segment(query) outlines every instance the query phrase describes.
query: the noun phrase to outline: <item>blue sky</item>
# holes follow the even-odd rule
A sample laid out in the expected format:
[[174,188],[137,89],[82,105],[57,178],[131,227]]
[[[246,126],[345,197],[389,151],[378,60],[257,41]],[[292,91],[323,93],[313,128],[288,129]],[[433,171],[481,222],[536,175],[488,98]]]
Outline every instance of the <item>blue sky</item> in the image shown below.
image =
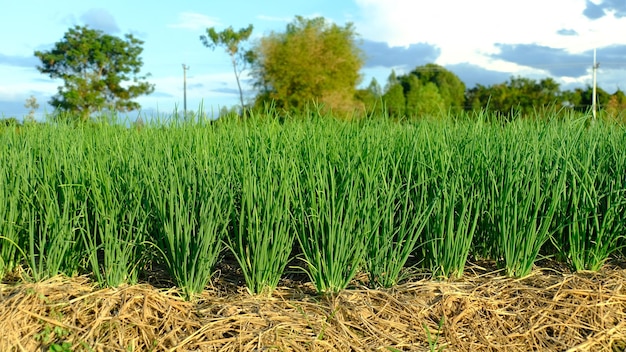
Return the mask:
[[[201,103],[207,111],[237,104],[237,89],[228,56],[220,49],[213,51],[204,47],[198,38],[212,25],[219,30],[231,25],[236,29],[254,24],[253,41],[273,31],[283,31],[296,14],[308,17],[322,16],[341,25],[352,22],[360,36],[360,44],[367,58],[362,73],[364,86],[375,76],[383,86],[392,69],[401,74],[429,62],[441,64],[458,75],[468,87],[503,82],[513,75],[535,78],[553,77],[566,89],[591,84],[592,49],[597,47],[599,86],[612,93],[618,88],[626,89],[626,0],[473,0],[333,0],[226,1],[186,0],[164,2],[67,0],[54,2],[47,0],[4,1],[0,17],[0,116],[22,116],[28,112],[23,103],[30,95],[36,96],[41,105],[39,114],[50,107],[45,104],[61,84],[38,72],[34,50],[49,50],[73,25],[86,25],[120,37],[129,32],[144,41],[143,72],[152,74],[148,81],[156,85],[155,93],[138,99],[145,112],[169,113],[183,105],[183,64],[189,66],[187,87],[188,107],[195,110]],[[255,92],[246,84],[246,97],[252,98]]]

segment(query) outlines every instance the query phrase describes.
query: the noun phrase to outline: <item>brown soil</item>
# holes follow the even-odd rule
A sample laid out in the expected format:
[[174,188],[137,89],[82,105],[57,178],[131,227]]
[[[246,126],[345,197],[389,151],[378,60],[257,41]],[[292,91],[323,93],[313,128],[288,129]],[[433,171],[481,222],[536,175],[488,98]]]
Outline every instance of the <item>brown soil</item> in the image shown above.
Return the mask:
[[537,269],[528,277],[521,279],[509,278],[483,263],[470,265],[463,279],[454,281],[439,281],[418,277],[388,290],[371,290],[360,285],[358,280],[348,289],[334,296],[317,295],[310,284],[303,281],[286,280],[271,296],[252,296],[233,280],[226,280],[224,276],[215,279],[213,286],[191,302],[181,299],[178,291],[144,284],[115,288],[99,289],[85,277],[70,278],[58,277],[39,283],[5,283],[0,286],[0,351],[47,351],[66,342],[67,351],[428,351],[626,351],[626,269],[613,263],[598,273],[587,272],[572,274],[550,268]]

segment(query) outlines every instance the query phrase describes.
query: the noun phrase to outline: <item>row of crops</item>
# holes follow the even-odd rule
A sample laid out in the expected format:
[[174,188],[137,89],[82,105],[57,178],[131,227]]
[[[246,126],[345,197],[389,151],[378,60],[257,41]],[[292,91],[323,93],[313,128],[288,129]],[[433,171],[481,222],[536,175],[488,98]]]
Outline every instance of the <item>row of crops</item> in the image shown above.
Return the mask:
[[568,117],[550,122],[519,120],[504,125],[478,121],[427,121],[405,124],[375,119],[353,123],[318,118],[290,121],[253,119],[245,123],[223,122],[217,124],[179,123],[146,125],[142,129],[119,126],[78,126],[43,124],[0,131],[0,278],[18,269],[36,281],[57,275],[90,274],[103,287],[137,282],[139,276],[157,266],[163,266],[188,298],[201,291],[209,282],[218,261],[228,254],[236,258],[250,293],[268,292],[276,287],[290,260],[297,256],[318,292],[334,292],[344,289],[357,273],[366,273],[373,287],[390,287],[398,283],[409,258],[437,277],[459,278],[469,257],[496,261],[509,276],[521,277],[529,274],[538,258],[547,256],[566,263],[576,270],[598,270],[610,257],[623,255],[626,220],[626,130],[602,123],[588,124],[584,118]]

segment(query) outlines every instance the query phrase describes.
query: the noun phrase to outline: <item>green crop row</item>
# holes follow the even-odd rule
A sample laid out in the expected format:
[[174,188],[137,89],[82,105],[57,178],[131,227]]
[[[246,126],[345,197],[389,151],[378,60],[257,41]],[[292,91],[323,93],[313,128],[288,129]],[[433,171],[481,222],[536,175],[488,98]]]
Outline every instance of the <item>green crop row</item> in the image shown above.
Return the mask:
[[589,124],[584,117],[556,116],[549,121],[521,120],[501,125],[484,118],[400,123],[378,118],[350,123],[320,116],[284,121],[258,116],[245,122],[193,123],[149,123],[138,129],[116,125],[78,126],[48,123],[0,131],[0,278],[20,267],[34,281],[57,275],[90,274],[103,287],[137,282],[139,274],[149,275],[154,268],[163,266],[188,298],[206,287],[218,262],[228,253],[236,258],[250,293],[271,292],[278,284],[290,260],[296,257],[319,292],[334,292],[344,289],[359,271],[367,273],[372,287],[391,287],[399,282],[409,259],[431,271],[435,277],[461,277],[468,257],[495,260],[510,276],[521,277],[529,274],[539,256],[548,256],[569,264],[575,270],[597,270],[612,256],[622,255],[626,225],[626,130],[600,122]]

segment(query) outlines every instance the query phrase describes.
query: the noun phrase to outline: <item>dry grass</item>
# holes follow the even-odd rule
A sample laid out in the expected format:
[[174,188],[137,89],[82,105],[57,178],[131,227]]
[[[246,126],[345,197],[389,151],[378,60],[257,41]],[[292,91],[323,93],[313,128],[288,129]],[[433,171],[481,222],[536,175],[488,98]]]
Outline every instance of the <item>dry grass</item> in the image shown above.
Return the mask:
[[0,289],[0,351],[25,351],[48,350],[49,346],[68,342],[72,351],[334,351],[428,351],[430,347],[425,327],[436,337],[441,317],[445,319],[436,348],[449,351],[625,351],[626,344],[626,270],[612,265],[599,273],[564,274],[550,269],[538,269],[524,279],[500,277],[499,272],[471,265],[462,280],[450,282],[422,279],[403,284],[389,290],[371,290],[356,286],[335,296],[322,297],[312,293],[310,285],[304,283],[280,288],[270,296],[250,296],[243,288],[233,289],[232,285],[217,283],[192,302],[183,301],[176,290],[158,289],[146,284],[110,289],[98,289],[86,277],[70,278],[59,277],[39,283],[1,284]]

